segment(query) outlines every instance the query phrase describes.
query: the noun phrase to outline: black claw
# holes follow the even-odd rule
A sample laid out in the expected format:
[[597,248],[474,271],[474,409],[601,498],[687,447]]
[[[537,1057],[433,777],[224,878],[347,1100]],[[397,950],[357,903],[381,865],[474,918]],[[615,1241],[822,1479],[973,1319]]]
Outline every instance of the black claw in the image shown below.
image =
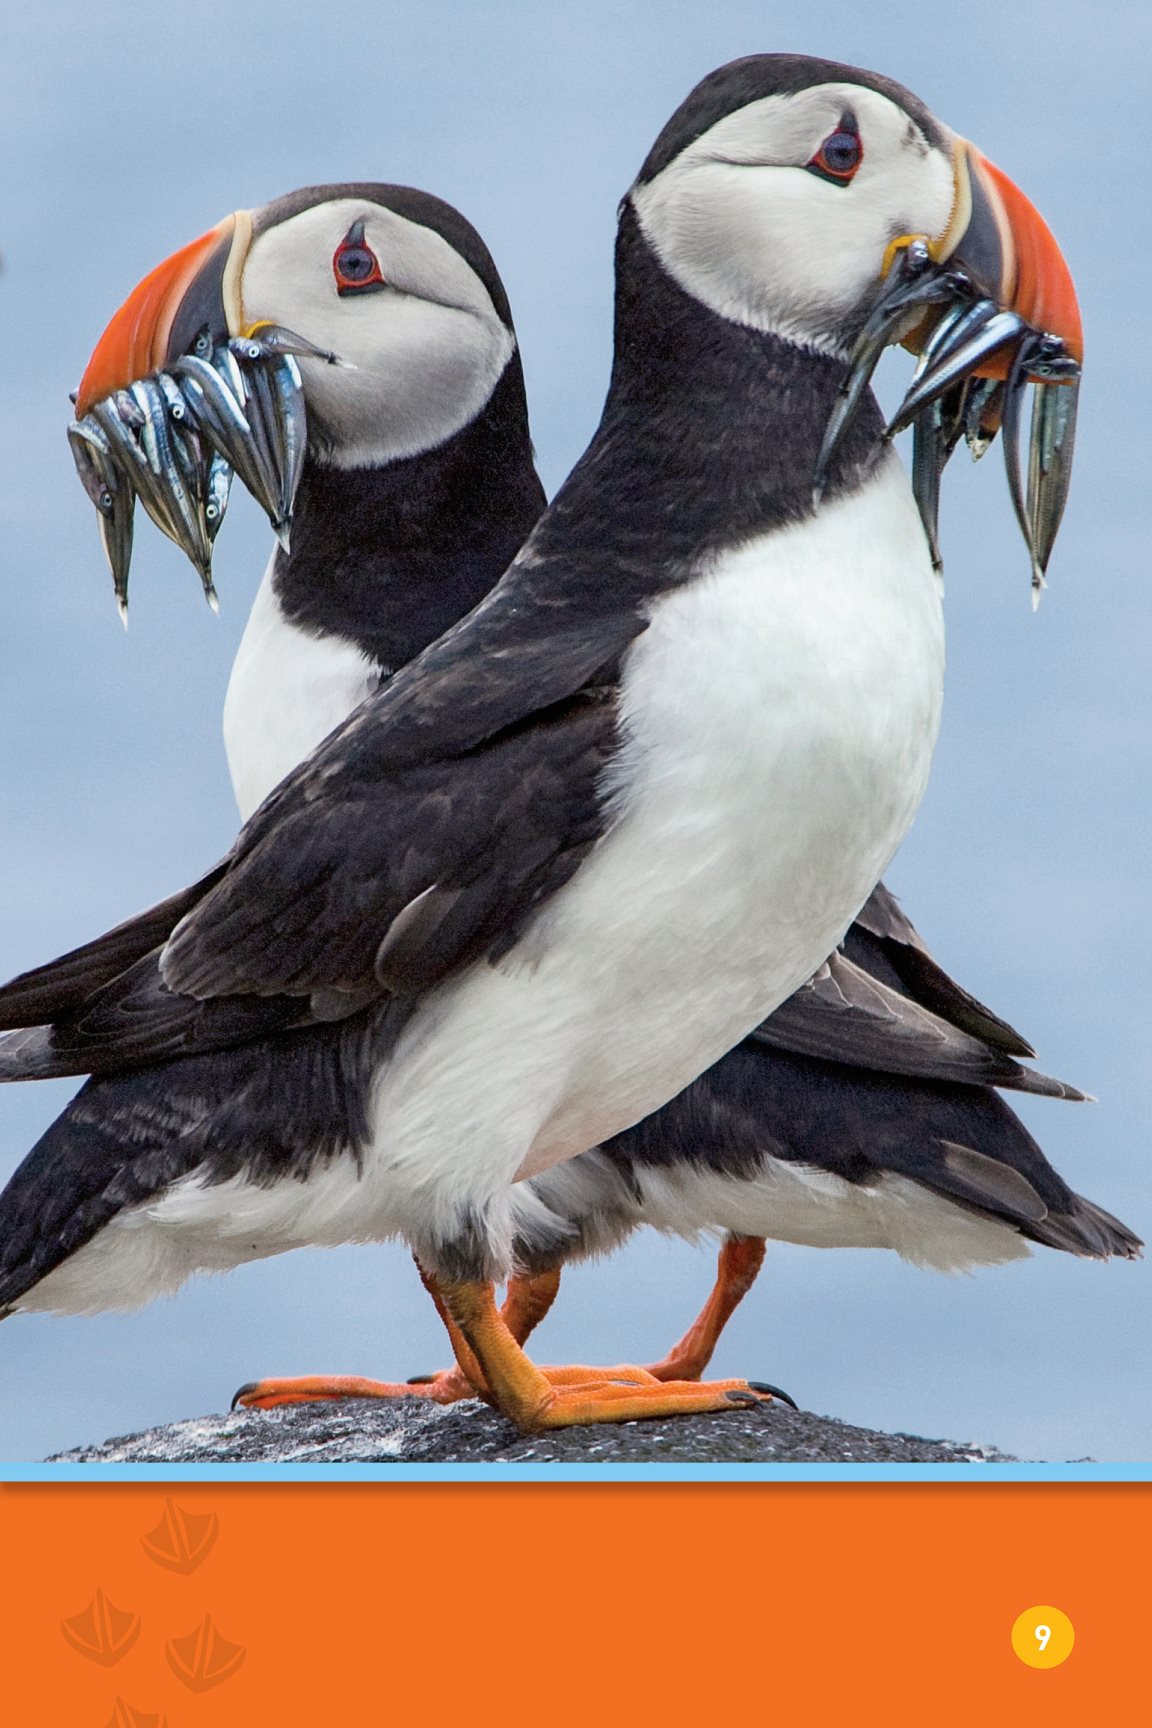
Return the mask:
[[733,1389],[725,1393],[726,1400],[739,1406],[748,1407],[756,1405],[759,1401],[752,1393]]
[[763,1395],[769,1395],[783,1402],[799,1413],[799,1407],[789,1394],[777,1386],[768,1383],[748,1381],[751,1390]]
[[411,1385],[422,1385],[431,1383],[437,1376],[434,1374],[419,1374],[407,1378],[404,1384]]
[[230,1406],[230,1412],[234,1412],[239,1405],[241,1399],[248,1394],[258,1389],[260,1382],[246,1382],[236,1392],[233,1397]]

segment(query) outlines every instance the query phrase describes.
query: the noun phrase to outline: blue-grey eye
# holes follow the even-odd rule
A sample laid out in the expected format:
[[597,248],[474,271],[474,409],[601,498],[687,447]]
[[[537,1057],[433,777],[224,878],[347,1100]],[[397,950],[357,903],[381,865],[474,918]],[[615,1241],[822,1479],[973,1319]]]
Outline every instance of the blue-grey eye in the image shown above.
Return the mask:
[[333,255],[333,270],[339,295],[346,295],[383,288],[385,284],[376,255],[364,241],[364,221],[356,221],[349,230]]
[[862,144],[858,132],[842,124],[825,140],[820,149],[807,165],[808,169],[823,178],[837,184],[847,184],[857,172],[863,155]]

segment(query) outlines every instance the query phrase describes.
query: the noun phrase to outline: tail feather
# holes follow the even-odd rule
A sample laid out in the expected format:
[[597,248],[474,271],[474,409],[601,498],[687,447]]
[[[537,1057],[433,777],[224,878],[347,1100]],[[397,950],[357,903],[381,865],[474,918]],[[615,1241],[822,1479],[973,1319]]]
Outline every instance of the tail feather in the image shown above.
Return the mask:
[[1045,1219],[1026,1233],[1044,1245],[1080,1256],[1102,1259],[1114,1258],[1141,1259],[1144,1245],[1140,1238],[1112,1214],[1079,1194],[1071,1193],[1066,1210],[1050,1211]]
[[[357,1159],[369,1139],[371,1082],[379,1054],[394,1034],[384,1015],[310,1029],[299,1037],[271,1037],[239,1047],[91,1080],[80,1090],[21,1163],[0,1195],[0,1312],[20,1305],[21,1298],[98,1234],[120,1212],[145,1205],[191,1174],[211,1186],[240,1177],[259,1189],[306,1179],[313,1167],[344,1155]],[[149,1292],[139,1292],[130,1301],[146,1300]]]
[[167,939],[181,918],[219,881],[227,865],[222,863],[192,885],[98,938],[42,966],[17,976],[0,989],[0,1031],[42,1026],[76,1012],[94,994]]
[[1000,1045],[957,1026],[878,974],[888,970],[874,953],[866,956],[867,964],[860,964],[839,952],[756,1029],[750,1037],[772,1048],[886,1076],[945,1081],[974,1086],[992,1086],[1082,1102],[1086,1096],[1071,1085],[1023,1066]]
[[866,971],[897,988],[952,1025],[1008,1055],[1030,1059],[1037,1054],[1031,1045],[1009,1024],[951,978],[935,960],[891,892],[882,883],[877,886],[846,936],[843,951]]
[[1019,1118],[994,1088],[886,1075],[766,1049],[758,1039],[748,1039],[661,1110],[606,1143],[599,1151],[626,1184],[647,1169],[672,1169],[685,1163],[735,1180],[759,1183],[773,1161],[825,1173],[853,1186],[870,1187],[889,1177],[904,1178],[969,1212],[1007,1226],[1026,1238],[1062,1251],[1094,1257],[1137,1258],[1142,1243],[1122,1222],[1070,1190]]

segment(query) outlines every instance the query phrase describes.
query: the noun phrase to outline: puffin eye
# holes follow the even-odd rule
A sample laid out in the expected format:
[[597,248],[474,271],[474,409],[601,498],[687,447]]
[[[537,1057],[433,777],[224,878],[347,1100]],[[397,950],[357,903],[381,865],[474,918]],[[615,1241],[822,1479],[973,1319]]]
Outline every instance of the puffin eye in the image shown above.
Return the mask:
[[333,270],[339,296],[346,296],[383,289],[385,285],[377,257],[364,240],[364,221],[358,221],[353,224],[333,255]]
[[846,185],[851,181],[860,165],[864,153],[856,124],[850,116],[844,116],[836,130],[826,139],[816,154],[807,165],[808,169],[819,177],[839,185]]

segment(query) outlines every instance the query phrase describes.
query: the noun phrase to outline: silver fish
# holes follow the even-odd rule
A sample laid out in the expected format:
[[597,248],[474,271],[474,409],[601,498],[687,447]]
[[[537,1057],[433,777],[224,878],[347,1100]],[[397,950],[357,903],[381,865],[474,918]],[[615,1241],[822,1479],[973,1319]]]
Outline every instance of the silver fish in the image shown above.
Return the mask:
[[964,433],[973,461],[980,460],[997,436],[1002,422],[1004,391],[1003,381],[996,379],[971,379],[964,414]]
[[912,476],[913,491],[929,545],[934,569],[939,572],[943,567],[938,536],[938,517],[941,474],[947,458],[944,448],[940,402],[933,402],[924,409],[914,422]]
[[132,393],[146,415],[141,437],[155,479],[156,493],[163,502],[171,527],[170,536],[195,565],[206,588],[210,582],[211,549],[197,494],[200,488],[188,486],[187,477],[188,464],[177,448],[181,434],[171,420],[167,395],[156,378],[150,377],[133,384]]
[[1019,445],[1022,397],[1028,381],[1029,342],[1023,342],[1018,346],[1009,366],[1005,387],[1002,427],[1002,444],[1010,496],[1020,529],[1028,549],[1031,565],[1031,580],[1034,610],[1038,604],[1040,592],[1045,585],[1044,572],[1039,563],[1030,517],[1026,507],[1021,478]]
[[292,509],[303,467],[306,445],[306,419],[300,374],[295,358],[289,355],[267,353],[256,362],[250,362],[247,369],[250,390],[249,417],[273,479],[275,509],[270,514],[273,526],[284,549],[288,549]]
[[241,367],[230,343],[225,343],[214,348],[211,358],[211,364],[224,380],[242,409],[246,409],[247,397],[247,383],[243,368]]
[[155,379],[163,394],[173,429],[172,446],[196,513],[198,551],[190,557],[200,575],[206,599],[215,612],[220,610],[212,579],[211,566],[212,548],[227,506],[232,471],[224,459],[200,437],[176,380],[164,373],[158,373]]
[[217,606],[211,574],[212,547],[227,509],[233,477],[237,474],[267,513],[282,544],[287,550],[292,512],[306,454],[306,413],[298,357],[342,366],[337,356],[280,327],[268,325],[252,336],[213,346],[205,329],[189,351],[158,372],[102,400],[68,432],[80,478],[97,509],[121,608],[125,611],[134,501],[137,496],[162,532],[180,546],[198,570],[209,602]]
[[1015,311],[995,311],[985,317],[976,330],[954,347],[950,347],[943,358],[929,368],[909,390],[886,430],[886,436],[890,437],[910,424],[922,407],[958,380],[969,374],[991,357],[1010,345],[1019,344],[1029,328]]
[[230,345],[237,354],[243,348],[248,359],[252,360],[272,354],[282,354],[300,358],[310,358],[320,360],[330,365],[346,369],[355,369],[353,365],[332,351],[323,349],[285,327],[272,324],[264,324],[251,337],[232,340]]
[[214,541],[224,518],[228,505],[233,477],[233,471],[226,459],[214,450],[208,462],[205,513],[209,538]]
[[932,306],[954,300],[958,291],[957,281],[950,273],[939,271],[932,263],[926,246],[917,240],[901,252],[892,267],[883,290],[865,322],[849,356],[848,371],[839,390],[823,438],[814,473],[814,500],[818,503],[827,480],[827,476],[885,348],[894,341]]
[[245,381],[247,392],[245,411],[250,427],[250,453],[260,474],[260,486],[250,488],[268,515],[275,531],[279,536],[283,528],[281,509],[282,483],[278,404],[272,390],[265,365],[258,364],[245,367]]
[[128,582],[133,540],[135,497],[133,486],[114,458],[111,445],[101,426],[90,415],[68,427],[68,439],[82,484],[97,509],[102,547],[112,575],[119,614],[126,628],[128,615]]
[[252,453],[252,429],[234,392],[212,365],[196,356],[186,355],[174,362],[170,369],[178,381],[197,428],[240,478],[249,491],[267,508],[265,479]]
[[1065,508],[1071,478],[1079,388],[1078,381],[1056,382],[1041,380],[1034,385],[1026,502],[1025,506],[1037,564],[1042,576],[1046,571]]
[[282,480],[279,511],[288,534],[296,497],[303,471],[307,442],[307,418],[301,376],[296,360],[291,354],[286,353],[269,368],[270,379],[278,404],[277,426],[279,431]]

